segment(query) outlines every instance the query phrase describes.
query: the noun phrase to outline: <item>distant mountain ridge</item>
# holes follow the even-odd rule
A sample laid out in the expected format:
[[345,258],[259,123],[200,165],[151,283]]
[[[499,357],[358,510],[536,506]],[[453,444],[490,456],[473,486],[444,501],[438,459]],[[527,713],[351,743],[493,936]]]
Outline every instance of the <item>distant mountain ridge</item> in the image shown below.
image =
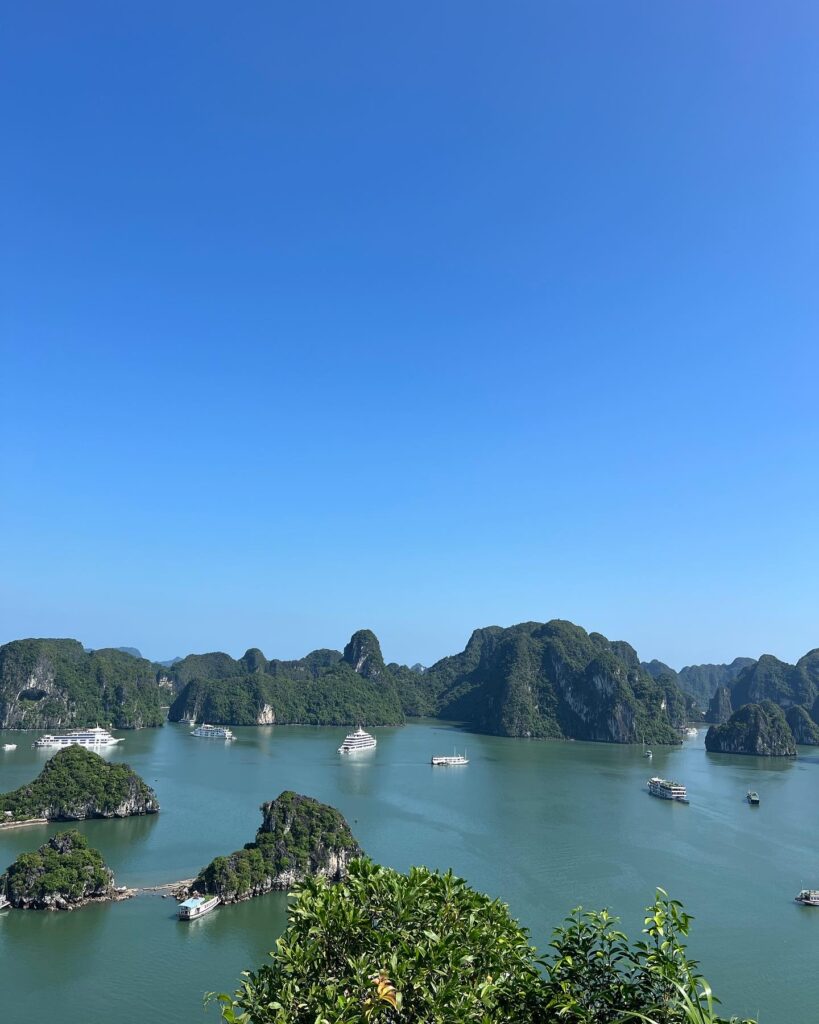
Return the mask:
[[672,678],[683,692],[693,697],[704,712],[720,686],[729,686],[744,668],[755,664],[755,659],[738,657],[729,664],[706,664],[686,666],[677,672],[666,664],[656,659],[641,665],[656,679],[665,676]]
[[794,667],[767,655],[757,660],[737,658],[729,665],[688,666],[678,673],[660,661],[641,662],[633,647],[563,620],[476,628],[462,651],[426,667],[385,663],[377,637],[369,630],[357,630],[343,650],[321,648],[295,660],[268,659],[259,648],[251,648],[238,660],[223,652],[192,654],[168,663],[149,662],[121,649],[86,651],[77,640],[21,640],[0,646],[0,726],[8,728],[59,728],[97,723],[122,728],[162,725],[164,705],[171,704],[169,718],[233,725],[270,724],[399,725],[412,716],[434,716],[463,722],[473,730],[511,737],[568,738],[617,742],[678,743],[681,727],[708,703],[702,695],[716,685],[709,704],[713,721],[724,722],[741,706],[769,699],[784,709],[800,707],[788,721],[802,742],[813,742],[819,692],[819,649],[809,652]]

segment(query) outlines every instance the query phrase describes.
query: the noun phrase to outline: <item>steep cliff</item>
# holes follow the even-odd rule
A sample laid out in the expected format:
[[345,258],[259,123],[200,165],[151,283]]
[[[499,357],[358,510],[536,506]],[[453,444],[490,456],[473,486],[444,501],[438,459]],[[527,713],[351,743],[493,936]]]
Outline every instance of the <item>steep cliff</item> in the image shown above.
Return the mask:
[[720,686],[716,691],[710,702],[706,716],[708,721],[720,724],[727,722],[733,713],[734,709],[732,703],[730,687],[724,686]]
[[807,709],[800,705],[795,705],[787,709],[785,714],[786,720],[793,734],[796,743],[802,745],[819,745],[819,727],[811,717]]
[[97,754],[78,746],[72,746],[59,751],[46,763],[36,779],[14,791],[0,795],[0,812],[10,811],[13,819],[44,818],[51,820],[80,820],[90,818],[109,818],[156,813],[160,808],[154,791],[126,764],[108,762]]
[[21,854],[0,878],[0,893],[4,892],[14,907],[25,909],[69,910],[93,901],[106,900],[114,897],[114,878],[99,852],[89,847],[87,839],[75,829],[57,834],[35,852]]
[[29,639],[10,642],[0,647],[0,729],[51,729],[101,724],[121,729],[163,725],[164,716],[157,677],[158,666],[124,652],[110,649],[86,652],[79,641],[67,639]]
[[689,712],[685,697],[670,679],[655,680],[642,667],[634,649],[624,642],[614,642],[566,621],[554,620],[547,623],[529,622],[506,628],[488,627],[474,631],[463,653],[440,660],[415,679],[430,698],[434,712],[445,718],[464,720],[476,730],[508,736],[570,738],[617,742],[678,743],[678,729]]
[[765,701],[760,704],[747,704],[735,712],[726,724],[710,726],[704,743],[709,752],[743,754],[762,756],[796,756],[796,747],[793,735],[781,708],[771,701]]
[[285,791],[275,800],[262,805],[263,820],[254,841],[235,853],[217,858],[201,871],[191,886],[192,891],[219,895],[224,902],[236,902],[274,890],[287,890],[308,875],[320,875],[336,882],[345,876],[350,861],[362,852],[345,819],[335,808],[291,791]]

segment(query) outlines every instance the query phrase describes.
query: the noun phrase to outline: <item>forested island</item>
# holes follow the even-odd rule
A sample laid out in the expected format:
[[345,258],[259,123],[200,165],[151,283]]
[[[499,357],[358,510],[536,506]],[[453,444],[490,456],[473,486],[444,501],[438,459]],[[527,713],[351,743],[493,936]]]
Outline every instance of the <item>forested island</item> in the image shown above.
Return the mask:
[[0,795],[0,815],[15,821],[30,819],[65,820],[82,820],[88,818],[108,818],[157,813],[159,805],[155,792],[126,764],[108,762],[98,754],[74,744],[61,750],[48,760],[37,778],[13,791]]
[[115,649],[86,651],[79,641],[67,639],[29,639],[13,641],[0,647],[0,729],[52,729],[101,724],[120,729],[161,726],[165,719],[163,693],[168,693],[170,684],[161,685],[164,670],[149,661]]
[[726,723],[710,726],[704,743],[708,752],[743,754],[762,756],[778,756],[795,757],[797,753],[794,736],[782,709],[771,701],[767,700],[759,704],[747,704],[734,713]]
[[220,896],[223,902],[235,902],[275,890],[288,890],[308,876],[321,876],[336,882],[345,876],[351,860],[363,852],[339,810],[308,797],[286,790],[275,800],[262,805],[263,820],[254,840],[229,856],[219,856],[201,871],[190,887],[192,891]]
[[14,908],[26,909],[70,910],[94,901],[108,900],[116,897],[113,874],[98,851],[90,847],[86,838],[76,829],[56,834],[34,852],[21,854],[0,878],[0,893],[5,894]]
[[385,662],[377,637],[369,629],[356,632],[342,651],[324,647],[296,660],[269,659],[256,647],[236,659],[225,653],[192,654],[166,663],[149,662],[134,648],[86,651],[77,640],[20,640],[0,647],[0,726],[8,728],[52,728],[103,723],[122,728],[162,725],[167,704],[171,721],[194,720],[226,725],[308,724],[341,726],[402,724],[408,717],[434,716],[464,723],[471,730],[506,736],[671,744],[679,741],[681,727],[692,719],[725,722],[742,706],[770,699],[789,713],[789,723],[799,743],[819,743],[819,650],[810,651],[793,666],[765,654],[759,659],[737,658],[729,664],[690,665],[677,672],[661,661],[641,662],[633,647],[563,620],[476,629],[462,652],[444,658],[427,668]]

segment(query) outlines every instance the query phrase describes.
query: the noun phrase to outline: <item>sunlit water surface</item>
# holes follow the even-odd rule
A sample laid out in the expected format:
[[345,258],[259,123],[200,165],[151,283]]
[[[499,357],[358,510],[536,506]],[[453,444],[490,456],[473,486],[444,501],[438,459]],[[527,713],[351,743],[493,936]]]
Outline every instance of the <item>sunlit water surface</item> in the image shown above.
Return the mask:
[[[128,761],[156,790],[163,810],[153,817],[79,824],[115,871],[117,883],[144,887],[192,876],[215,855],[239,848],[256,834],[260,804],[289,788],[339,807],[370,857],[403,871],[414,863],[453,869],[476,887],[503,898],[543,948],[553,928],[574,905],[612,908],[632,934],[642,927],[642,909],[661,885],[696,915],[690,948],[729,1012],[757,1016],[765,1024],[809,1024],[819,1019],[819,911],[797,906],[792,898],[801,886],[819,887],[819,754],[805,747],[796,761],[709,755],[703,749],[703,733],[674,750],[657,749],[650,764],[639,747],[513,740],[464,733],[444,723],[426,721],[398,729],[378,729],[376,751],[343,758],[335,752],[346,730],[281,727],[237,729],[234,744],[192,738],[182,725],[127,733],[109,758]],[[173,901],[148,893],[127,902],[90,907],[71,913],[6,911],[0,915],[0,993],[12,1019],[80,1024],[115,1019],[120,1023],[216,1021],[216,1012],[202,1007],[203,992],[233,989],[242,969],[261,964],[286,923],[286,897],[278,893],[216,911],[196,923],[179,923]],[[0,742],[18,742],[17,751],[0,753],[0,792],[34,778],[49,754],[31,749],[32,733],[0,733]],[[33,849],[65,824],[0,833],[0,870],[24,850]],[[644,784],[649,773],[680,779],[689,787],[690,806],[676,805],[647,796]],[[432,769],[429,756],[467,746],[468,767]],[[759,791],[762,805],[752,809],[744,799],[748,788]]]

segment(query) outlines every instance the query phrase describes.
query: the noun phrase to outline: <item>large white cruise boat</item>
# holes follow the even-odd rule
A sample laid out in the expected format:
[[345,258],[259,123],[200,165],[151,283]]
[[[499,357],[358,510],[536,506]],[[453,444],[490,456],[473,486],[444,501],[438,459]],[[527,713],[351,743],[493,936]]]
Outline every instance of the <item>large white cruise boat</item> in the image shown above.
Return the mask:
[[230,741],[234,739],[234,735],[230,729],[222,726],[214,726],[204,723],[191,731],[191,735],[202,738],[215,739],[221,739],[226,741]]
[[375,748],[377,743],[376,739],[360,727],[355,732],[347,735],[342,745],[338,748],[338,752],[342,754],[347,754]]
[[31,745],[36,748],[60,748],[77,745],[93,749],[105,748],[120,743],[122,739],[113,737],[107,730],[99,727],[85,729],[61,734],[44,734]]
[[648,790],[651,795],[664,799],[673,800],[684,803],[688,803],[686,787],[680,783],[663,779],[659,777],[652,777],[647,784]]

